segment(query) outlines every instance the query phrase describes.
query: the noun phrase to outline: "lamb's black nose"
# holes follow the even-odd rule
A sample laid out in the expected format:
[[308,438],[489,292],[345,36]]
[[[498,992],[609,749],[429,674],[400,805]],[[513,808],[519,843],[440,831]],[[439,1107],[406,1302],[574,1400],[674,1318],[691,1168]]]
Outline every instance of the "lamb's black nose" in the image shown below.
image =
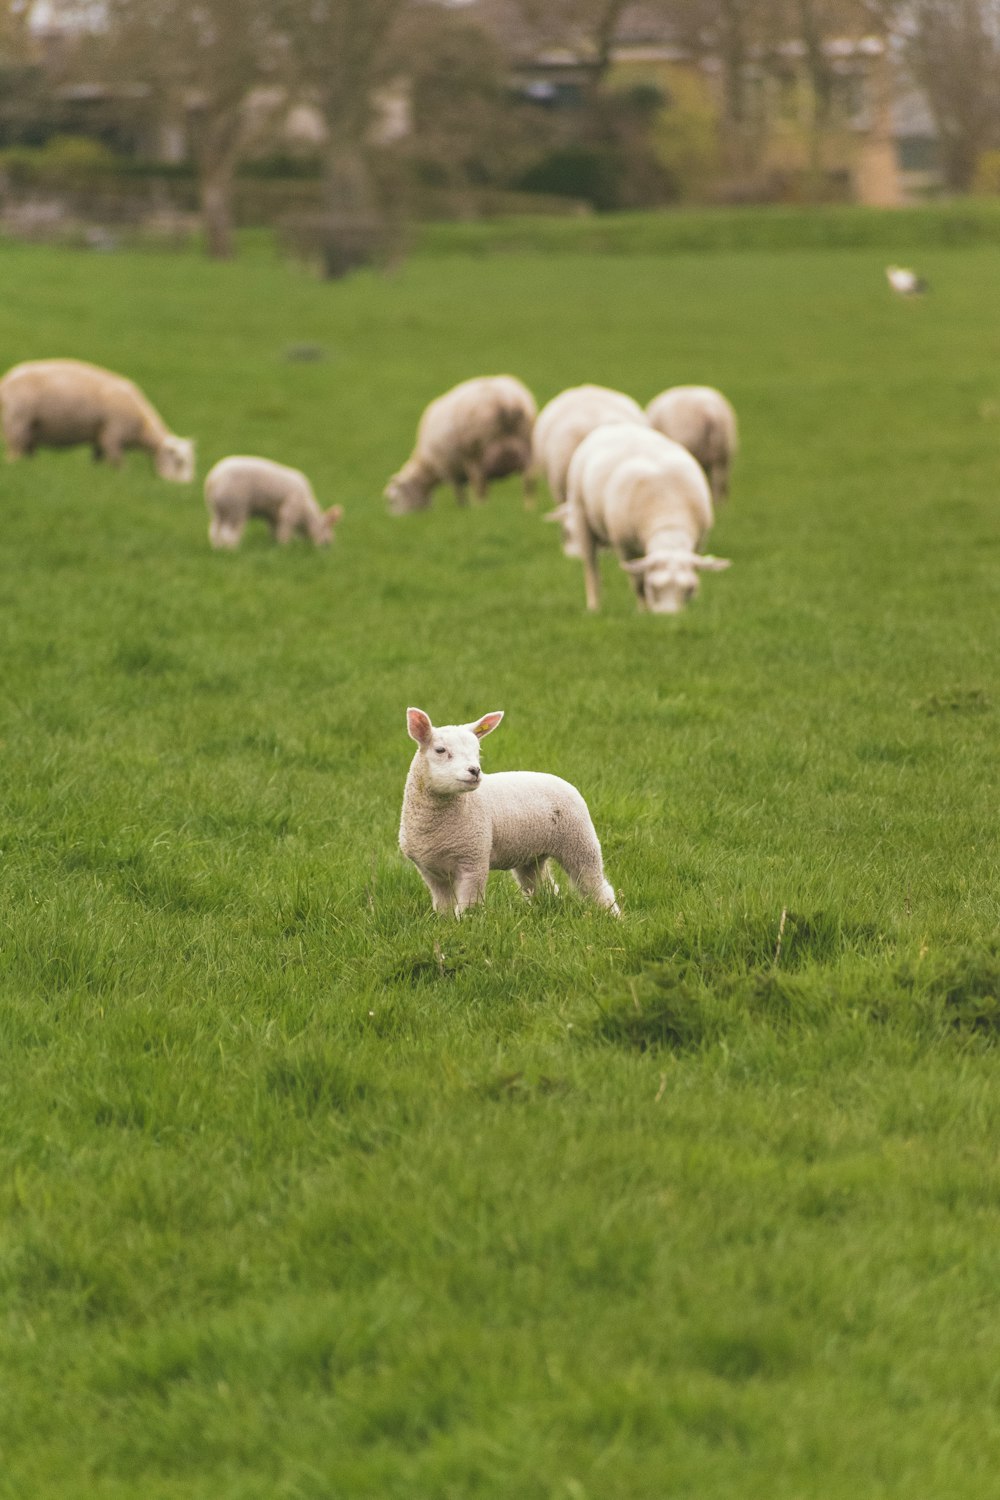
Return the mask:
[[479,779],[481,772],[480,766],[469,766],[469,774],[475,779]]

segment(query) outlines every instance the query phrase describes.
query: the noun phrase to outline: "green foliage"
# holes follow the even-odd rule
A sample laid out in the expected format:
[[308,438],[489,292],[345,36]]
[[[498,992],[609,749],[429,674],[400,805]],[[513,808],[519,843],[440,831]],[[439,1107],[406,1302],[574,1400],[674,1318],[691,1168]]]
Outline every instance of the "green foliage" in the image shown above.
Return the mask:
[[916,208],[884,210],[853,206],[799,207],[772,206],[753,209],[684,209],[656,213],[603,215],[599,220],[520,217],[477,223],[423,225],[416,246],[433,257],[442,253],[477,255],[511,251],[550,254],[649,256],[735,251],[872,250],[897,258],[904,246],[911,255],[929,249],[995,244],[1000,234],[1000,206],[985,200],[961,200]]
[[994,196],[1000,196],[1000,150],[993,150],[982,152],[977,163],[973,187],[973,191],[979,194]]
[[[997,274],[987,211],[963,206],[919,217],[704,215],[608,221],[608,257],[583,255],[592,226],[537,225],[537,254],[493,255],[507,229],[434,230],[403,270],[325,287],[280,264],[263,237],[225,268],[188,254],[88,255],[2,244],[0,332],[7,362],[53,352],[92,358],[135,377],[177,431],[198,436],[200,472],[228,451],[257,451],[301,465],[347,516],[330,551],[275,546],[253,526],[238,554],[212,554],[200,494],[159,482],[138,454],[113,473],[76,450],[2,467],[0,722],[0,1254],[3,1486],[32,1500],[311,1497],[794,1497],[992,1500],[1000,1458],[995,1406],[1000,1225],[996,777],[998,371],[988,307]],[[725,388],[742,418],[743,450],[712,549],[735,560],[679,620],[644,618],[609,559],[602,615],[585,616],[581,575],[507,480],[484,506],[390,519],[379,496],[429,398],[474,370],[515,369],[542,398],[589,378],[643,398],[688,378]],[[527,906],[503,874],[463,924],[441,923],[395,844],[413,701],[444,718],[507,710],[483,751],[487,770],[535,766],[564,774],[586,793],[625,914],[617,924],[565,891]],[[915,259],[935,290],[917,304],[892,299],[882,276],[891,221],[894,259]],[[683,254],[685,223],[717,253]],[[856,249],[822,248],[822,236],[856,236]],[[288,361],[300,343],[327,357]]]
[[54,135],[42,146],[12,146],[0,151],[0,172],[7,177],[13,186],[29,186],[37,184],[58,184],[66,187],[79,186],[119,169],[119,159],[108,147],[89,137],[62,135]]

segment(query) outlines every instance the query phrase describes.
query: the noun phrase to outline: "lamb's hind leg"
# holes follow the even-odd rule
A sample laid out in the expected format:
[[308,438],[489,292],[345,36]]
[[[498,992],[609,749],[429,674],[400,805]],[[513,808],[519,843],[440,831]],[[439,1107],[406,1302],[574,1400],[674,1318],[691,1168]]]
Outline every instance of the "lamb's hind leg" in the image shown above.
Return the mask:
[[601,851],[595,834],[592,847],[580,851],[576,857],[568,857],[561,862],[576,887],[598,905],[617,917],[621,915],[614,889],[604,875]]
[[540,884],[548,884],[557,894],[559,889],[554,879],[547,858],[542,858],[514,868],[511,872],[526,899],[531,900]]

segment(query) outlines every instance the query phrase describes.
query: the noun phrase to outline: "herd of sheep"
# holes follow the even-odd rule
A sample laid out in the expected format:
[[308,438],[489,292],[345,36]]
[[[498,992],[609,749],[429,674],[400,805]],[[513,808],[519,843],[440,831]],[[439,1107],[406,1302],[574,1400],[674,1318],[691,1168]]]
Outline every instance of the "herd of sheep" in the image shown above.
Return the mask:
[[[737,442],[736,417],[723,395],[708,387],[681,387],[662,393],[645,410],[623,393],[590,384],[565,390],[539,412],[533,395],[519,380],[507,375],[468,379],[429,404],[420,422],[414,452],[386,487],[385,498],[396,515],[426,507],[437,485],[450,482],[461,504],[469,487],[484,500],[491,480],[519,472],[528,504],[543,473],[556,504],[547,517],[561,526],[564,553],[583,561],[588,609],[599,605],[598,550],[612,548],[632,582],[639,609],[676,614],[697,591],[700,573],[730,566],[701,550],[714,521],[713,502],[725,498]],[[460,915],[483,897],[490,869],[508,870],[529,899],[540,885],[554,885],[548,862],[555,859],[582,894],[617,917],[617,897],[604,872],[601,848],[586,802],[575,787],[556,776],[535,772],[482,773],[479,745],[504,717],[496,711],[471,724],[435,727],[425,711],[409,708],[406,729],[417,745],[405,786],[399,841],[403,854],[416,865],[431,895],[434,912]],[[0,417],[9,460],[32,455],[39,446],[90,445],[95,457],[119,466],[125,449],[145,449],[162,478],[189,484],[196,474],[194,444],[173,434],[138,387],[123,376],[74,360],[42,360],[17,365],[0,380]],[[280,544],[300,533],[318,546],[330,543],[342,507],[321,508],[307,478],[298,470],[260,457],[230,456],[209,470],[204,488],[212,547],[235,548],[250,518],[263,518]]]
[[[430,403],[420,420],[413,455],[386,486],[385,499],[395,515],[427,507],[438,484],[449,483],[463,504],[469,487],[484,500],[491,480],[521,473],[528,503],[543,473],[556,506],[545,518],[560,524],[564,554],[582,560],[588,609],[599,607],[598,550],[612,548],[632,581],[639,609],[675,614],[696,594],[701,572],[723,570],[730,563],[702,551],[714,519],[713,504],[725,499],[738,440],[735,413],[723,394],[709,387],[683,386],[664,391],[644,410],[626,394],[596,385],[581,385],[558,394],[540,412],[530,390],[512,375],[468,379]],[[59,359],[27,362],[14,367],[0,381],[0,416],[9,460],[30,455],[40,446],[90,445],[96,458],[118,466],[126,449],[144,448],[161,478],[190,484],[195,474],[194,444],[173,434],[137,385],[124,377],[85,362]],[[280,544],[300,534],[317,545],[329,544],[343,513],[340,506],[321,509],[308,478],[297,469],[260,457],[228,456],[214,466],[204,480],[211,546],[236,548],[251,517],[263,518]]]

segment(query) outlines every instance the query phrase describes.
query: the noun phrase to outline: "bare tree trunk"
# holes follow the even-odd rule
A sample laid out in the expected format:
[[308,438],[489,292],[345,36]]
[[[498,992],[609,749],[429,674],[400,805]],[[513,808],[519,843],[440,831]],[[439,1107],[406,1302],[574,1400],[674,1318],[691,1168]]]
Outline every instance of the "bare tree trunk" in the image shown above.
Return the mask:
[[327,151],[324,193],[327,227],[323,252],[323,272],[328,279],[335,279],[371,259],[379,239],[379,212],[371,171],[363,144],[346,134],[334,137]]
[[231,259],[234,255],[233,215],[234,169],[228,164],[201,171],[199,182],[199,194],[207,254],[214,259]]
[[809,134],[809,191],[811,197],[820,198],[824,195],[824,146],[831,113],[833,80],[824,45],[824,37],[812,0],[797,0],[801,38],[804,45],[811,92]]
[[741,172],[750,166],[746,90],[746,73],[748,54],[745,21],[740,0],[722,0],[722,48],[724,99],[724,118],[727,152],[730,168]]

